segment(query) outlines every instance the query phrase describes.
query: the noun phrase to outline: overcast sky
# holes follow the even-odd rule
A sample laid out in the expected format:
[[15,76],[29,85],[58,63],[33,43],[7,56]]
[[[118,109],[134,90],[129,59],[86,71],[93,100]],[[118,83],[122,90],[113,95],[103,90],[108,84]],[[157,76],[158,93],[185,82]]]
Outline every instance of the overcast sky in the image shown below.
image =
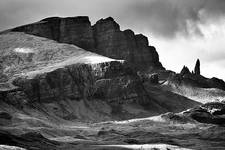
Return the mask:
[[208,77],[214,76],[225,79],[225,0],[0,0],[0,30],[4,30],[16,26],[34,22],[50,16],[59,16],[63,17],[70,16],[77,16],[84,15],[89,16],[93,24],[99,19],[111,16],[120,24],[122,29],[130,28],[136,32],[134,33],[141,33],[148,36],[150,45],[155,46],[160,56],[160,60],[167,69],[173,70],[178,72],[182,69],[183,65],[186,65],[193,70],[196,59],[200,57],[202,74]]

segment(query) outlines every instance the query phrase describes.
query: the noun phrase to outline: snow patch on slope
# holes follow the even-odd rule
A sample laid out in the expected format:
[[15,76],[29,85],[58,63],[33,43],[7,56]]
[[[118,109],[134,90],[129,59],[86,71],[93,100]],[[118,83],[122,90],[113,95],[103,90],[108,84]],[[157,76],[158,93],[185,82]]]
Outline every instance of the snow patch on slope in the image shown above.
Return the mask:
[[124,62],[124,60],[118,60],[106,57],[102,56],[87,56],[82,59],[86,60],[87,63],[94,64],[108,62],[115,61]]
[[190,149],[184,148],[172,145],[166,144],[142,144],[138,145],[104,145],[105,148],[105,146],[108,147],[113,147],[124,148],[136,150],[146,150],[155,149],[166,150],[170,149],[171,150],[192,150]]
[[0,150],[26,150],[26,149],[14,146],[2,145],[0,145]]
[[30,53],[34,53],[34,51],[32,49],[28,48],[15,48],[14,51],[20,53],[26,53],[26,54]]

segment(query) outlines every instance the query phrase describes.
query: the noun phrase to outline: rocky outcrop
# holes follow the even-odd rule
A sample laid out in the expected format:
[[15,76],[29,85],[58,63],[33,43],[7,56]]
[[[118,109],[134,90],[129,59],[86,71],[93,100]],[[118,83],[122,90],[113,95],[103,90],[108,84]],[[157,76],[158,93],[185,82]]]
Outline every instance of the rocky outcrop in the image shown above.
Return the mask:
[[196,63],[195,70],[191,72],[188,68],[189,67],[184,66],[180,73],[173,73],[167,74],[165,81],[162,85],[163,88],[168,91],[181,95],[199,102],[202,103],[214,102],[215,100],[220,101],[224,100],[225,90],[225,82],[222,80],[214,77],[212,78],[207,78],[200,74],[200,63],[199,58]]
[[[29,35],[22,33],[9,33],[0,36],[1,41],[0,45],[4,50],[0,51],[1,54],[0,59],[3,60],[2,67],[2,72],[8,79],[0,84],[0,96],[2,101],[20,109],[28,105],[32,105],[35,103],[58,103],[66,101],[92,101],[96,99],[106,102],[120,104],[137,102],[140,104],[143,102],[151,103],[147,93],[141,87],[141,83],[135,72],[128,66],[126,62],[105,57],[92,53],[71,45],[65,44],[59,44],[53,41],[42,38]],[[63,118],[70,114],[70,112],[64,113],[58,115]]]
[[[136,87],[138,87],[138,80],[135,80],[134,73],[130,72],[128,68],[119,62],[108,62],[92,65],[81,64],[65,66],[65,68],[61,68],[48,72],[36,75],[32,77],[20,77],[13,80],[14,85],[21,88],[24,92],[27,98],[27,103],[38,102],[44,103],[53,101],[61,101],[69,99],[72,100],[92,100],[96,98],[101,99],[105,101],[112,102],[114,101],[124,103],[128,100],[133,101],[139,101],[141,104],[142,98],[145,99],[145,94],[137,91]],[[6,101],[12,100],[9,93],[6,95]]]
[[138,69],[152,67],[151,69],[158,68],[156,69],[161,69],[163,68],[160,62],[159,61],[159,57],[154,47],[150,46],[149,45],[147,37],[141,34],[135,35],[133,31],[129,30],[122,31],[120,30],[120,26],[115,22],[113,18],[109,17],[109,18],[99,20],[93,27],[95,41],[96,43],[96,47],[97,53],[107,56],[111,58],[122,59],[126,60],[129,62]]
[[113,18],[109,17],[109,18],[99,20],[92,27],[88,17],[83,16],[79,17],[59,18],[57,17],[47,18],[40,21],[32,24],[26,25],[12,29],[11,31],[23,32],[55,40],[62,43],[74,44],[82,48],[96,53],[102,55],[112,58],[117,59],[121,59],[125,60],[134,68],[138,70],[156,70],[164,69],[162,65],[159,61],[159,57],[157,51],[153,46],[149,46],[148,40],[145,36],[141,34],[135,35],[133,31],[129,30],[121,31],[119,24],[116,23]]
[[182,86],[196,87],[201,88],[217,88],[223,90],[225,90],[225,82],[222,80],[214,77],[212,78],[207,78],[201,75],[200,72],[200,61],[201,60],[197,59],[196,64],[194,70],[191,74],[190,70],[185,66],[183,67],[180,73],[176,74],[170,74],[167,79],[168,81],[167,83],[171,85],[176,85],[177,87]]
[[197,121],[196,121],[190,117],[188,116],[186,116],[182,113],[173,113],[169,112],[165,114],[162,114],[160,117],[166,122],[177,123],[182,124],[193,123],[197,123]]
[[91,50],[95,48],[95,42],[93,36],[93,32],[90,21],[89,21],[88,17],[76,17],[72,18],[72,17],[70,18],[64,18],[60,19],[59,29],[60,27],[60,29],[58,33],[60,34],[59,39],[58,41],[64,43],[73,44],[79,46],[84,49],[87,50]]
[[179,123],[183,124],[190,123],[194,124],[199,123],[203,123],[221,125],[225,125],[225,103],[221,102],[210,102],[188,110],[178,113],[171,113],[171,112],[164,114],[160,115],[160,118],[167,122]]
[[[125,119],[144,116],[149,116],[166,112],[172,108],[175,112],[189,108],[198,105],[198,103],[171,93],[167,93],[167,96],[162,96],[160,89],[154,88],[154,94],[151,93],[151,84],[157,85],[158,81],[158,74],[149,75],[142,79],[130,66],[126,61],[113,59],[89,52],[72,45],[59,43],[48,39],[22,33],[14,33],[12,32],[0,35],[0,47],[2,48],[0,52],[0,60],[2,60],[2,74],[7,77],[0,85],[0,106],[9,105],[17,110],[30,109],[40,112],[47,112],[62,119],[71,120],[75,119],[82,120],[104,120],[117,118],[118,119]],[[177,105],[174,107],[175,102],[182,103],[187,103],[187,105]],[[168,94],[173,102],[167,100]],[[9,107],[6,107],[8,111],[11,111]],[[150,86],[144,86],[145,83]],[[161,103],[165,100],[165,104]],[[139,111],[131,111],[134,109]]]
[[93,33],[92,29],[91,24],[88,18],[88,17],[83,16],[85,17],[71,17],[65,18],[53,17],[44,19],[39,22],[34,23],[32,24],[26,25],[12,29],[12,31],[23,32],[34,35],[44,37],[50,39],[52,39],[59,42],[77,45],[78,46],[87,50],[93,49],[95,44],[94,43]]
[[189,69],[187,66],[185,66],[183,67],[180,73],[181,76],[194,74],[195,75],[200,75],[200,61],[201,60],[197,59],[194,69],[191,73]]
[[175,84],[177,86],[186,86],[202,88],[217,88],[223,90],[225,90],[225,82],[223,80],[213,77],[215,78],[207,78],[203,76],[199,75],[191,74],[187,74],[183,75],[179,74],[172,74],[168,79],[168,84]]
[[200,61],[201,60],[197,59],[194,70],[194,74],[199,75],[200,75]]
[[191,109],[185,112],[184,113],[185,116],[188,116],[197,121],[203,123],[216,124],[220,125],[224,125],[225,123],[225,116],[224,118],[225,112],[225,104],[223,103],[217,102],[213,102],[211,103],[207,103],[199,107]]
[[187,75],[185,74],[190,74],[191,73],[188,67],[184,66],[181,71],[180,74],[182,76]]

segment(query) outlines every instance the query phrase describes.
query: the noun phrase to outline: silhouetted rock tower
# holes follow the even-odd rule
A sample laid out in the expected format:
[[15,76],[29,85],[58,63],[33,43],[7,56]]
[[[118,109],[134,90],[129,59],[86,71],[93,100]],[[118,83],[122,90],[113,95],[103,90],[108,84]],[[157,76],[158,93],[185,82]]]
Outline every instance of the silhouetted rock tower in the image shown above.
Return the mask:
[[201,60],[197,59],[194,70],[194,74],[199,75],[200,75],[200,61]]

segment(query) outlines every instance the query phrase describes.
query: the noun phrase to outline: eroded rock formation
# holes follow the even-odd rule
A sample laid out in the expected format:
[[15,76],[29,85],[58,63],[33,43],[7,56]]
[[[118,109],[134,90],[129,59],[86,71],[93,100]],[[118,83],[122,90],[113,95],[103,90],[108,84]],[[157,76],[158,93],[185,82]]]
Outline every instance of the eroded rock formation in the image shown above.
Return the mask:
[[181,71],[180,74],[182,76],[187,75],[185,74],[190,74],[191,73],[188,67],[184,66]]
[[185,112],[184,111],[184,115],[188,116],[199,122],[204,123],[215,124],[224,125],[225,123],[225,116],[224,118],[225,110],[225,104],[220,102],[210,102],[212,103],[207,103],[199,107],[194,108],[189,110]]
[[225,82],[222,80],[214,77],[212,78],[207,78],[201,75],[200,72],[200,61],[201,60],[197,59],[196,64],[194,70],[195,71],[190,72],[189,68],[185,66],[182,69],[180,73],[176,74],[175,73],[170,75],[168,78],[168,82],[170,85],[174,85],[174,83],[177,87],[180,86],[198,87],[200,88],[217,88],[223,90],[225,90]]
[[119,24],[115,22],[113,18],[109,17],[109,18],[99,20],[92,27],[88,17],[82,16],[84,17],[79,17],[59,18],[57,17],[47,18],[35,23],[19,27],[12,29],[12,31],[23,32],[55,40],[62,43],[74,44],[75,45],[85,49],[111,58],[127,60],[130,65],[134,68],[138,70],[147,70],[164,69],[161,63],[160,63],[158,54],[156,50],[153,46],[149,46],[148,39],[144,35],[140,34],[136,35],[133,31],[129,30],[121,31]]
[[201,60],[197,59],[194,70],[194,74],[199,75],[200,75],[200,61]]
[[197,122],[210,124],[225,125],[225,116],[224,118],[225,110],[225,104],[222,102],[209,102],[211,103],[207,103],[198,107],[193,108],[186,111],[184,111],[180,113],[167,113],[160,116],[161,118],[166,120],[167,121],[178,123],[186,124],[187,123],[195,123]]
[[[169,111],[180,111],[199,104],[183,97],[170,93],[166,96],[160,94],[163,92],[156,88],[156,95],[151,94],[151,88],[144,85],[144,83],[149,84],[158,84],[158,74],[147,76],[145,80],[142,80],[129,64],[125,61],[113,59],[89,52],[75,46],[67,44],[61,44],[48,39],[22,33],[14,33],[12,32],[0,35],[0,46],[2,49],[0,52],[0,60],[2,60],[2,74],[7,77],[0,85],[0,98],[2,103],[6,103],[15,107],[20,110],[31,106],[36,107],[40,105],[45,105],[41,109],[45,106],[47,112],[52,113],[61,118],[71,120],[75,119],[100,120],[112,119],[113,117],[124,118],[125,119],[136,116],[149,116],[154,114],[158,114]],[[127,108],[131,104],[140,111],[136,113]],[[187,101],[187,105],[179,105],[176,109],[173,105],[176,100],[179,104]],[[174,102],[166,101],[167,96],[171,96]],[[105,106],[98,108],[100,104]],[[163,105],[161,101],[165,101]]]

